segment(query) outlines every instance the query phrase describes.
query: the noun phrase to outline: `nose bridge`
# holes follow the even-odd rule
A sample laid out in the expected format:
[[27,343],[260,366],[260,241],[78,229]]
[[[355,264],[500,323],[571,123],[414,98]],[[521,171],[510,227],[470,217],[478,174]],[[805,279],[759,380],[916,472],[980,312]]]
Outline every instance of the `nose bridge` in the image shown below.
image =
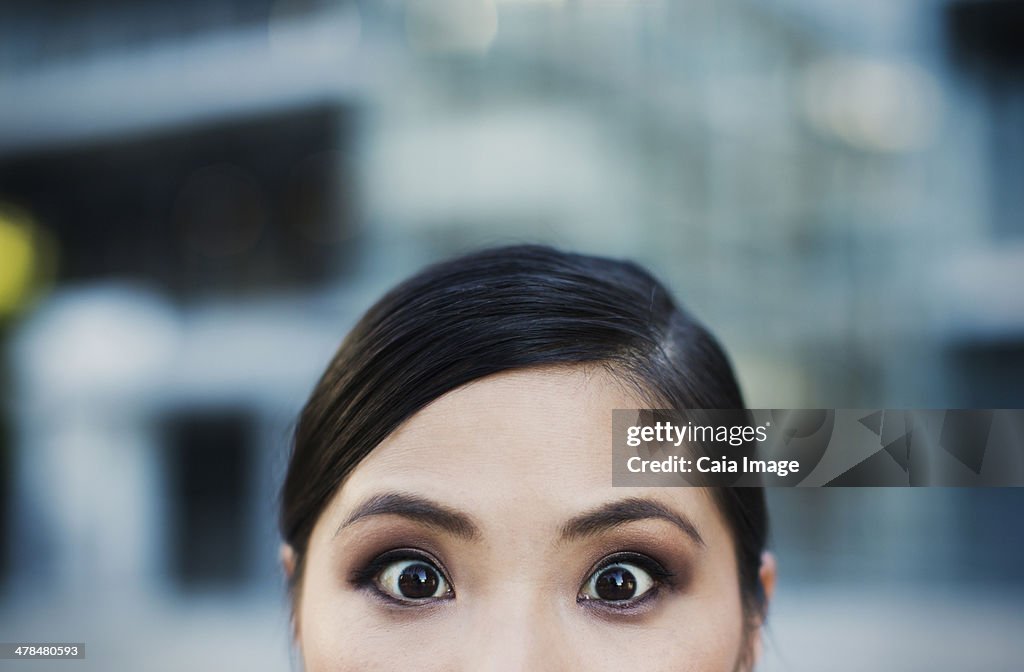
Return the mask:
[[472,624],[466,633],[463,670],[477,672],[551,672],[573,669],[565,657],[568,653],[563,635],[564,619],[553,591],[543,589],[524,580],[506,583],[501,589],[479,600],[472,612]]

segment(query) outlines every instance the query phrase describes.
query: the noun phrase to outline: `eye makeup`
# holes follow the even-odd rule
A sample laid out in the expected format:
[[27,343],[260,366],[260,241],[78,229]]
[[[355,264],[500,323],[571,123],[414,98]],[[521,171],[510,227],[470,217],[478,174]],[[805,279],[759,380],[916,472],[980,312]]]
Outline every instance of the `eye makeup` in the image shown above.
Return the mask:
[[359,565],[349,574],[349,582],[353,587],[370,592],[374,597],[395,606],[416,608],[454,599],[455,593],[443,564],[428,552],[415,548],[404,547],[389,550],[375,556],[367,563]]
[[[556,562],[555,567],[547,569],[549,576],[562,575],[557,588],[549,588],[551,600],[570,600],[578,607],[609,618],[627,618],[648,613],[668,598],[686,592],[696,579],[704,549],[689,542],[688,538],[665,530],[666,523],[645,520],[632,522],[586,540],[557,548],[555,559],[544,559],[545,563]],[[468,550],[450,546],[434,532],[414,523],[393,519],[384,524],[372,524],[336,547],[337,558],[343,565],[340,577],[345,583],[385,606],[412,613],[451,602],[457,595],[457,586],[441,557],[458,558]],[[572,566],[578,567],[575,581],[564,572]],[[588,564],[576,564],[574,557]]]
[[646,554],[633,551],[620,551],[604,557],[592,566],[577,595],[576,602],[587,608],[600,609],[622,614],[643,611],[645,605],[656,600],[664,590],[673,590],[677,585],[676,575],[668,570],[658,561]]

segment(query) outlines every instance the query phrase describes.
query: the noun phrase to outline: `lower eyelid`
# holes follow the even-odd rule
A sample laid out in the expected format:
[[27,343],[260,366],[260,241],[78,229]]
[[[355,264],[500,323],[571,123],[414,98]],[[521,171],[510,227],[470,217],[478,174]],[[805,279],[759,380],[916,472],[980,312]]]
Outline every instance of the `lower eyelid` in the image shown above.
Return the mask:
[[431,609],[445,603],[454,598],[454,594],[450,597],[441,597],[424,600],[414,601],[404,601],[394,597],[384,592],[375,586],[365,586],[360,589],[368,591],[371,597],[385,607],[391,609],[406,609],[410,610],[419,609]]
[[357,590],[364,591],[376,600],[388,607],[403,608],[426,608],[455,599],[456,595],[450,583],[445,579],[448,591],[443,595],[435,597],[415,600],[411,599],[407,600],[396,597],[385,591],[377,584],[376,580],[372,578],[368,581],[354,586]]
[[618,603],[595,599],[585,599],[577,598],[577,603],[586,608],[595,610],[604,615],[627,615],[634,613],[646,612],[650,608],[654,607],[659,598],[663,597],[662,592],[663,587],[657,584],[650,590],[633,601]]

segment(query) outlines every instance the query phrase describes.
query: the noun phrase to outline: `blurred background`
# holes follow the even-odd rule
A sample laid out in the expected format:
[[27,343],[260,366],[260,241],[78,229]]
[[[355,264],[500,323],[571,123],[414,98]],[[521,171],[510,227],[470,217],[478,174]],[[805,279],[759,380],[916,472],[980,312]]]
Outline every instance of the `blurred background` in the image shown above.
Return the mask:
[[[347,329],[383,290],[426,263],[483,245],[531,242],[636,259],[658,273],[731,352],[751,407],[1022,407],[1024,398],[1024,2],[1005,0],[178,0],[0,0],[0,614],[0,641],[86,641],[88,670],[290,669],[287,604],[276,564],[275,503],[294,415]],[[1024,651],[1024,493],[1020,490],[887,490],[771,491],[781,577],[763,670],[1019,670]]]

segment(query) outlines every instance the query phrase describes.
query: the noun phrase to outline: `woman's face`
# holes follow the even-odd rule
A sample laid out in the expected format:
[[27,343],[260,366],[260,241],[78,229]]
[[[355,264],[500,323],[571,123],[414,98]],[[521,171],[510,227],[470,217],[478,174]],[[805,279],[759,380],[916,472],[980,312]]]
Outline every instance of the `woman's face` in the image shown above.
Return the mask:
[[726,672],[746,668],[745,653],[757,646],[744,627],[734,547],[724,521],[707,491],[695,488],[627,488],[611,486],[611,409],[646,406],[603,369],[574,367],[511,372],[482,379],[451,392],[415,415],[381,444],[352,473],[323,512],[311,535],[296,611],[296,638],[308,672],[399,670],[479,671],[490,670],[656,670]]

